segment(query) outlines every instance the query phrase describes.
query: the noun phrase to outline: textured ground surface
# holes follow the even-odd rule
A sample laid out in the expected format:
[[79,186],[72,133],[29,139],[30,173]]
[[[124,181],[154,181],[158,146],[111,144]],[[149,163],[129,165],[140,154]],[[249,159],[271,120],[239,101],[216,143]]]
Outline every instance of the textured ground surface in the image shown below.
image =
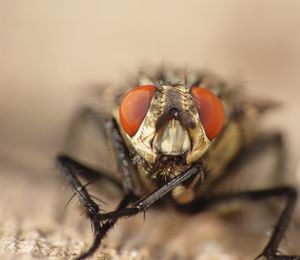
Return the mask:
[[[95,255],[95,259],[251,259],[259,252],[267,238],[271,217],[261,213],[256,207],[251,206],[247,214],[226,218],[220,218],[216,213],[212,212],[190,216],[182,215],[170,209],[161,210],[155,209],[149,211],[144,222],[142,216],[121,221],[105,241],[102,249]],[[74,203],[65,210],[64,205],[71,194],[68,190],[63,191],[61,182],[54,178],[48,177],[31,177],[22,175],[12,169],[5,177],[1,176],[1,197],[0,256],[9,259],[28,259],[33,258],[70,259],[79,253],[90,243],[91,235],[89,222],[82,216]],[[288,238],[283,244],[283,249],[292,252],[296,252],[296,242],[298,238],[294,224],[288,233]]]
[[[223,218],[214,211],[196,215],[182,215],[170,208],[164,209],[153,209],[148,212],[145,220],[140,216],[130,219],[126,219],[120,222],[105,240],[103,246],[93,258],[98,259],[252,259],[261,249],[266,241],[273,220],[267,210],[262,210],[264,203],[259,206],[249,205],[248,210],[243,213]],[[74,201],[64,211],[64,206],[71,194],[69,188],[65,189],[62,181],[54,175],[41,176],[26,174],[10,167],[0,168],[5,174],[1,175],[0,234],[0,253],[1,259],[29,259],[34,258],[49,259],[71,259],[88,246],[91,241],[91,232],[88,220],[81,214]],[[286,252],[297,252],[297,244],[300,238],[295,222],[292,222],[286,239],[280,248]]]
[[[299,82],[300,52],[300,4],[295,1],[220,1],[191,1],[187,4],[173,1],[132,1],[111,1],[105,4],[101,1],[74,3],[30,0],[25,2],[9,1],[0,1],[0,120],[0,259],[70,259],[86,248],[92,242],[89,222],[78,210],[75,201],[64,211],[64,206],[72,193],[55,170],[53,159],[61,145],[70,116],[89,92],[86,88],[102,82],[121,82],[124,76],[135,71],[140,64],[159,64],[165,62],[180,66],[188,66],[196,68],[207,68],[229,79],[236,79],[245,83],[247,91],[254,95],[274,98],[284,104],[281,110],[276,111],[263,123],[269,129],[281,129],[286,135],[289,155],[287,171],[296,186],[300,187]],[[155,209],[148,211],[145,222],[141,216],[120,222],[110,234],[94,258],[103,259],[253,259],[263,247],[274,218],[263,209],[262,203],[260,207],[250,206],[244,214],[224,218],[213,212],[190,216],[182,215],[170,209],[159,210]],[[299,245],[300,238],[296,222],[300,219],[300,208],[299,203],[296,216],[282,245],[281,250],[300,254]]]

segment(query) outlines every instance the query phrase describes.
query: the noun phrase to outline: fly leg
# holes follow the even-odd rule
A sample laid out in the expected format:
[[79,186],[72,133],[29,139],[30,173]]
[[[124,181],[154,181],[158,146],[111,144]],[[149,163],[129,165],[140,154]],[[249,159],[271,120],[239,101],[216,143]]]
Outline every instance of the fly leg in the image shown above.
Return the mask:
[[122,185],[117,179],[113,178],[111,174],[107,172],[95,170],[76,161],[63,153],[57,157],[57,162],[62,169],[62,173],[72,186],[79,197],[79,200],[86,209],[88,217],[91,219],[92,225],[94,232],[94,240],[92,245],[87,251],[77,258],[80,259],[84,259],[84,258],[92,255],[100,245],[103,238],[114,225],[117,220],[113,220],[101,221],[101,210],[97,204],[94,201],[84,185],[80,181],[77,176],[80,176],[90,181],[98,180],[99,181],[104,180],[109,182],[119,189],[124,194],[124,197],[118,205],[117,210],[121,210],[127,206],[129,202],[137,199],[133,192],[133,182],[131,179],[131,174],[135,173],[133,168],[131,168],[131,163],[127,149],[120,135],[118,128],[113,120],[106,120],[100,113],[89,107],[83,107],[72,121],[69,129],[64,147],[64,150],[69,151],[74,149],[74,140],[77,136],[80,126],[88,119],[94,123],[98,130],[106,139],[112,137],[119,163],[119,173],[121,173]]
[[[286,256],[278,254],[278,250],[279,244],[282,239],[290,221],[294,210],[297,198],[297,191],[295,188],[288,186],[277,186],[278,187],[252,191],[244,191],[225,194],[211,195],[201,196],[196,200],[186,205],[177,206],[184,210],[197,213],[218,205],[222,203],[227,203],[234,200],[249,201],[257,201],[275,197],[280,197],[285,198],[286,204],[278,219],[269,241],[262,253],[258,258],[263,255],[266,259],[283,260],[300,260],[300,256]],[[274,177],[279,179],[284,172],[285,152],[282,137],[280,133],[274,133],[274,134],[262,137],[256,140],[251,144],[244,148],[241,152],[232,162],[228,167],[228,173],[214,183],[211,188],[220,183],[224,179],[230,176],[231,172],[235,171],[265,151],[268,147],[272,146],[276,148],[278,157]]]
[[85,122],[88,119],[92,121],[97,128],[99,133],[104,136],[104,140],[111,139],[115,153],[117,157],[119,172],[123,185],[124,193],[132,193],[133,190],[136,193],[140,193],[142,188],[138,179],[136,168],[132,164],[131,158],[130,158],[128,150],[120,133],[119,127],[114,119],[109,119],[104,117],[101,113],[94,109],[88,106],[84,106],[77,114],[73,119],[69,128],[66,139],[64,147],[64,151],[69,151],[74,149],[74,139],[75,139],[81,124]]
[[[88,216],[91,220],[94,233],[94,241],[91,247],[87,251],[76,259],[83,259],[87,257],[92,255],[97,249],[100,245],[103,238],[107,233],[113,226],[115,224],[116,220],[101,221],[101,210],[91,197],[86,188],[78,179],[77,174],[80,173],[83,177],[85,173],[89,176],[97,173],[97,176],[101,179],[105,179],[109,181],[117,187],[121,189],[120,185],[116,181],[100,172],[97,172],[77,162],[69,157],[64,155],[57,156],[57,161],[59,165],[62,169],[62,173],[67,180],[72,186],[77,194],[80,202],[85,208]],[[131,193],[127,193],[119,204],[117,208],[119,210],[126,207],[130,201],[132,201],[134,197]]]
[[111,135],[112,143],[113,143],[117,158],[117,160],[123,182],[123,188],[125,193],[130,193],[134,191],[137,194],[142,193],[142,188],[137,175],[137,170],[135,166],[134,166],[130,157],[129,152],[127,148],[121,135],[120,130],[115,119],[110,119],[112,120],[107,121],[106,126]]
[[122,217],[127,217],[132,216],[144,211],[151,206],[157,201],[161,199],[173,189],[198,173],[200,175],[201,185],[204,181],[205,177],[205,171],[202,164],[196,164],[187,170],[178,175],[167,182],[163,185],[134,203],[133,206],[119,210],[101,214],[100,219],[103,220],[112,220],[114,221]]
[[106,181],[113,185],[115,187],[121,192],[123,193],[122,187],[121,183],[117,179],[105,172],[101,170],[96,170],[90,167],[85,165],[69,156],[65,154],[61,154],[56,157],[59,166],[62,168],[63,175],[66,177],[68,182],[73,186],[75,186],[73,184],[65,173],[65,169],[67,169],[72,172],[78,176],[82,177],[90,183],[98,181]]
[[201,212],[208,209],[219,205],[220,204],[226,203],[237,200],[246,201],[257,201],[266,199],[274,197],[282,197],[286,199],[286,204],[282,212],[279,217],[271,236],[270,240],[259,257],[263,255],[266,259],[287,260],[300,260],[300,256],[286,256],[277,254],[278,250],[279,244],[282,239],[290,221],[294,210],[297,199],[297,191],[293,188],[289,186],[282,186],[263,190],[251,191],[246,191],[233,193],[223,194],[212,196],[203,197],[186,205],[180,205],[179,207],[184,210],[195,213]]

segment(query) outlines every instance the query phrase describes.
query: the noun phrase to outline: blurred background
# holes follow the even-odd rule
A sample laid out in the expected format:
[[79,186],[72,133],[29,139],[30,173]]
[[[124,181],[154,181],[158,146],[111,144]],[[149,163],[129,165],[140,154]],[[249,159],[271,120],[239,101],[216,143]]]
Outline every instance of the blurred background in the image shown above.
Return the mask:
[[[87,235],[87,241],[80,241],[77,230],[72,230],[71,217],[63,223],[64,213],[56,213],[57,209],[62,209],[68,198],[55,170],[54,156],[61,147],[68,123],[74,111],[80,106],[90,86],[105,82],[121,84],[142,65],[158,66],[162,63],[198,69],[207,69],[229,81],[241,81],[250,95],[274,99],[282,103],[282,108],[267,116],[264,123],[269,129],[279,129],[285,134],[288,148],[288,174],[295,174],[295,183],[300,186],[300,123],[299,119],[300,103],[299,71],[300,65],[300,2],[296,0],[267,0],[175,1],[138,1],[41,1],[37,0],[17,1],[0,1],[0,182],[2,187],[0,193],[0,251],[3,255],[16,253],[23,255],[39,257],[53,256],[65,258],[79,252],[90,237],[88,226],[80,230]],[[130,259],[140,259],[142,250],[129,252]],[[70,215],[79,215],[78,211],[70,210]],[[68,233],[57,235],[58,228]],[[293,241],[288,241],[288,247],[293,248]],[[115,252],[115,258],[119,257],[123,253]],[[77,223],[88,222],[79,218]],[[118,232],[114,236],[118,242]]]

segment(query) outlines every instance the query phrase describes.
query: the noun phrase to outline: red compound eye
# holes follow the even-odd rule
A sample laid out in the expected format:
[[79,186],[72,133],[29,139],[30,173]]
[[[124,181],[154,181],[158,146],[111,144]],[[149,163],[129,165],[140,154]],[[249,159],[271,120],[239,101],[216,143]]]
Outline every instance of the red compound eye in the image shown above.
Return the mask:
[[131,90],[127,94],[122,101],[119,108],[119,114],[121,125],[124,131],[131,137],[135,135],[139,128],[146,115],[148,110],[156,88],[152,85],[146,85],[142,86],[138,86]]
[[224,125],[225,119],[225,114],[223,105],[220,99],[208,89],[199,87],[192,87],[191,91],[200,117],[201,122],[205,130],[207,137],[211,140],[215,138],[219,134],[222,129]]

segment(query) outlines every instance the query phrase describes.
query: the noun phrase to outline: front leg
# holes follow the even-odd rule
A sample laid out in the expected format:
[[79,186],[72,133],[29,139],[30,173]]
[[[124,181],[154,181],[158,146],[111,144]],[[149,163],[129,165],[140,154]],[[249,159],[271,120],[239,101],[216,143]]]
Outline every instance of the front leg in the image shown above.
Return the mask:
[[134,203],[132,207],[101,214],[100,218],[103,222],[103,220],[115,220],[124,217],[132,216],[138,214],[139,212],[143,212],[157,201],[162,198],[168,193],[176,187],[184,182],[196,174],[199,174],[201,182],[200,185],[204,182],[205,176],[205,171],[202,164],[196,164],[187,170],[178,175],[170,180],[162,186],[158,188],[149,194]]
[[[94,241],[92,245],[88,250],[88,251],[79,256],[77,259],[83,259],[87,257],[92,255],[97,249],[100,245],[103,238],[116,222],[116,220],[101,221],[101,210],[97,204],[94,201],[84,185],[80,182],[77,176],[79,172],[83,177],[85,174],[89,176],[92,173],[96,174],[96,171],[89,168],[77,162],[69,157],[65,155],[61,155],[57,157],[57,161],[62,170],[62,174],[64,175],[67,180],[72,186],[79,197],[79,200],[86,210],[88,216],[91,220],[92,225],[94,232]],[[136,197],[131,193],[127,193],[116,209],[120,210],[126,207],[131,200]],[[97,172],[99,179],[105,179],[109,181],[121,190],[120,185],[113,179],[100,172]]]
[[[111,220],[109,220],[103,223],[101,220],[100,221],[101,215],[99,212],[96,217],[95,215],[94,222],[92,219],[92,223],[94,228],[95,238],[94,236],[94,241],[90,248],[84,253],[80,255],[77,259],[80,260],[93,255],[100,245],[102,240],[109,230],[113,228],[114,225],[117,221],[117,219]],[[119,204],[116,210],[120,210],[126,207],[135,197],[133,194],[126,194],[122,200]],[[102,222],[103,224],[101,225]]]

